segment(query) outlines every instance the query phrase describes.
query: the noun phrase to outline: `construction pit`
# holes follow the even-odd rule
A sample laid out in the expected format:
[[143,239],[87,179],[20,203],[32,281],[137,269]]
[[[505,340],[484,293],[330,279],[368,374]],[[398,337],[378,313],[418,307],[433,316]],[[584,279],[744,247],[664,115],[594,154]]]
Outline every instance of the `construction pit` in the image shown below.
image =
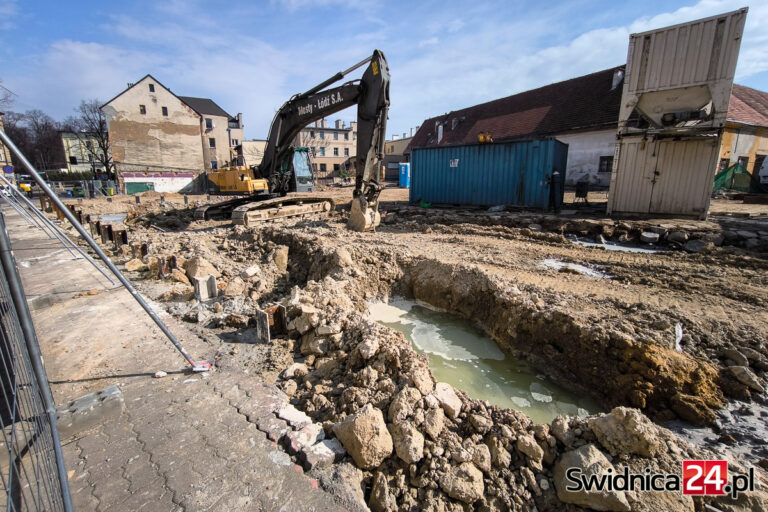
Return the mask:
[[[539,212],[433,209],[408,206],[402,191],[386,189],[382,195],[382,224],[376,232],[356,233],[346,229],[348,202],[322,218],[291,218],[249,227],[218,221],[194,221],[193,206],[208,200],[146,193],[139,204],[99,200],[76,203],[85,214],[124,213],[130,243],[110,251],[140,292],[182,321],[209,345],[216,373],[238,372],[279,389],[296,408],[322,426],[324,439],[337,439],[347,454],[315,467],[293,454],[347,509],[398,510],[711,510],[764,510],[768,497],[764,492],[768,462],[765,386],[768,369],[768,303],[767,221],[748,232],[728,226],[731,221],[649,220],[615,220],[577,215],[555,216]],[[371,314],[373,304],[410,302],[454,317],[494,341],[502,355],[521,361],[532,371],[526,386],[546,404],[554,398],[536,386],[565,389],[574,397],[573,414],[537,424],[521,407],[502,407],[470,391],[485,385],[483,372],[464,374],[467,389],[438,380],[430,367],[430,352]],[[565,469],[572,466],[613,471],[679,473],[683,459],[728,459],[730,472],[746,474],[753,467],[758,489],[738,496],[690,496],[675,492],[583,492],[565,490]],[[252,319],[256,311],[278,303],[287,307],[287,333],[274,335],[269,344],[260,343]],[[573,239],[622,244],[638,242],[641,234],[651,232],[671,241],[656,252],[614,251],[575,243]],[[218,296],[199,301],[190,280],[215,275]]]

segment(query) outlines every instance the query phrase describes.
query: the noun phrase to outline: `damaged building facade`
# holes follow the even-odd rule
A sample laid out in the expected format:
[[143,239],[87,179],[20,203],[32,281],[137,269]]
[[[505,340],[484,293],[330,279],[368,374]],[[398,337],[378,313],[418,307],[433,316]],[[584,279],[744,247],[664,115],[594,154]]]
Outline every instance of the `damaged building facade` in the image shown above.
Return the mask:
[[120,186],[124,191],[127,183],[151,183],[154,190],[168,192],[193,191],[198,176],[206,170],[222,167],[237,157],[236,148],[241,144],[243,137],[242,115],[231,116],[209,98],[179,97],[149,74],[101,106],[107,120],[111,148],[116,167]]

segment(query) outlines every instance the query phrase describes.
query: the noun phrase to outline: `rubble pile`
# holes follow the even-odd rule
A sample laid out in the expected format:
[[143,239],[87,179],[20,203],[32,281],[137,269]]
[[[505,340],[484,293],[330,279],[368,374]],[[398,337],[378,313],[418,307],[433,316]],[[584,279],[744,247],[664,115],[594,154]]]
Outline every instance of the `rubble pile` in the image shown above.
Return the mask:
[[[533,424],[526,415],[469,398],[466,394],[432,378],[426,356],[417,354],[400,333],[370,322],[352,310],[345,283],[327,277],[320,283],[310,281],[304,289],[295,288],[287,302],[291,333],[297,338],[297,362],[285,369],[278,384],[298,407],[323,426],[327,437],[337,438],[363,473],[363,481],[369,488],[368,505],[373,510],[562,510],[566,503],[602,510],[695,510],[691,497],[665,493],[637,494],[620,491],[599,493],[567,492],[565,468],[582,467],[585,473],[627,467],[640,474],[650,467],[655,471],[675,473],[684,458],[705,458],[705,454],[652,422],[637,409],[618,407],[609,414],[586,418],[558,418],[550,425]],[[743,510],[754,503],[740,503],[738,507],[724,510]]]

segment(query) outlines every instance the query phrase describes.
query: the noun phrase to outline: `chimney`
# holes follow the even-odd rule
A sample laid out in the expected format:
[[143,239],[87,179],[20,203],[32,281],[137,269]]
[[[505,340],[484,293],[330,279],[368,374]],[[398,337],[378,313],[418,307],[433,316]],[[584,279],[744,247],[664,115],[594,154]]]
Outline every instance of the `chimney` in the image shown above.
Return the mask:
[[403,132],[402,137],[404,140],[407,136],[406,132]]
[[351,127],[352,131],[356,133],[357,131],[357,122],[351,122],[350,125],[350,129]]
[[324,118],[320,120],[321,126],[319,127],[323,128],[326,128],[327,126],[327,122],[325,118]]
[[336,120],[335,121],[335,127],[336,129],[340,129],[344,126],[342,126],[342,121],[338,119]]

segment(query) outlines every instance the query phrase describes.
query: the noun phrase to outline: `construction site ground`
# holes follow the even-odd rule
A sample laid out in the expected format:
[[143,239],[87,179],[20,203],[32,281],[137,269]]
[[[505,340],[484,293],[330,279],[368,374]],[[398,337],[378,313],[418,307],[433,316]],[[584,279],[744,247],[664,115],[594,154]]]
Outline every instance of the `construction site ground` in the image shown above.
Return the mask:
[[[768,367],[768,206],[714,199],[709,220],[640,218],[608,219],[602,213],[606,195],[592,192],[585,206],[568,193],[561,215],[518,208],[463,208],[409,204],[407,189],[386,188],[381,195],[382,224],[375,233],[353,233],[345,225],[351,188],[317,191],[334,197],[338,208],[328,216],[288,219],[258,226],[232,226],[226,221],[194,221],[192,208],[218,198],[156,194],[70,202],[87,215],[126,213],[129,245],[105,247],[194,357],[214,360],[216,370],[204,376],[186,373],[186,363],[127,293],[11,215],[10,231],[57,404],[113,384],[120,384],[126,405],[119,418],[64,442],[74,500],[85,510],[216,510],[327,509],[420,510],[578,510],[562,490],[558,464],[586,446],[636,470],[678,468],[683,457],[728,458],[737,472],[753,466],[761,483],[768,463],[765,386]],[[414,299],[476,323],[506,351],[524,359],[552,379],[599,402],[608,414],[535,425],[522,413],[501,409],[433,381],[425,357],[417,355],[400,334],[365,319],[366,301],[398,295]],[[315,466],[284,437],[297,426],[286,420],[277,434],[247,410],[278,396],[322,427],[325,439],[339,439],[348,454]],[[628,493],[579,506],[605,510],[703,510],[706,503],[723,510],[764,510],[764,495],[758,492],[736,500]],[[251,320],[255,310],[278,302],[287,306],[290,330],[267,345],[258,342]],[[386,422],[379,458],[349,440],[359,422],[377,424],[376,413]],[[196,301],[190,280],[202,266],[217,276],[219,298]],[[158,274],[159,260],[176,262],[177,268]],[[651,232],[659,241],[641,242]],[[135,253],[144,244],[147,255]]]

